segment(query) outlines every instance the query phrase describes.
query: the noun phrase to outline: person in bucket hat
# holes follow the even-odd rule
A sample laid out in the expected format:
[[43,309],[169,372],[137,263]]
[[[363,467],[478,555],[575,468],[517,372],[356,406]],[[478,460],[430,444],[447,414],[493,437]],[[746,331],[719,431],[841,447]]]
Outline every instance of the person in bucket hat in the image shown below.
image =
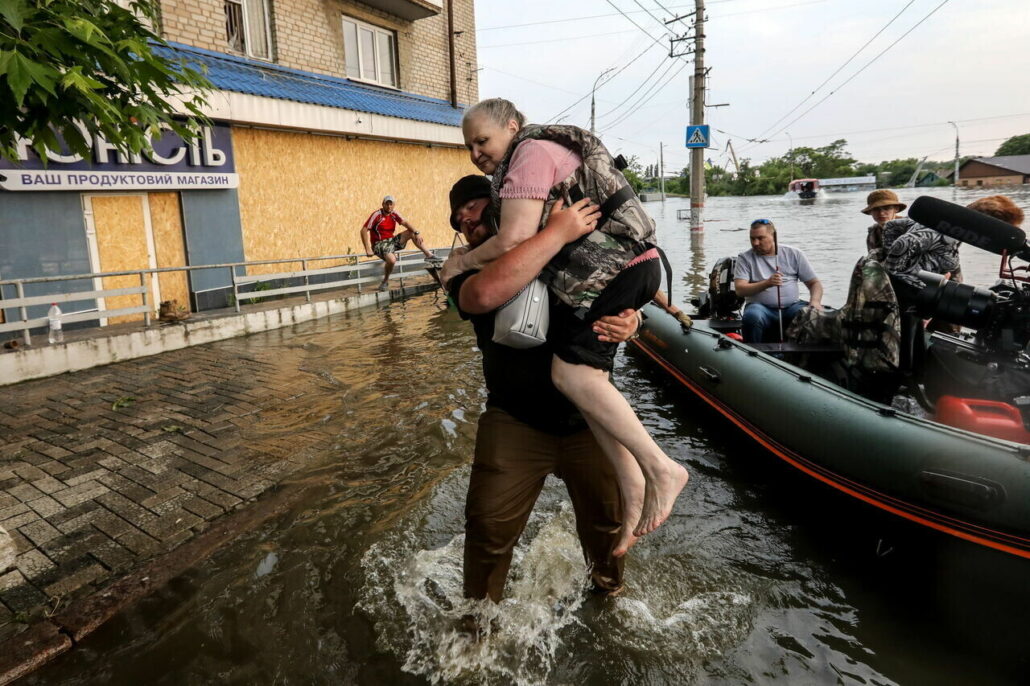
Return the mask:
[[886,223],[896,218],[897,214],[905,209],[907,205],[901,202],[896,194],[888,189],[879,189],[870,193],[867,198],[866,206],[861,212],[872,217],[875,224],[869,227],[866,244],[868,252],[883,247],[883,230]]

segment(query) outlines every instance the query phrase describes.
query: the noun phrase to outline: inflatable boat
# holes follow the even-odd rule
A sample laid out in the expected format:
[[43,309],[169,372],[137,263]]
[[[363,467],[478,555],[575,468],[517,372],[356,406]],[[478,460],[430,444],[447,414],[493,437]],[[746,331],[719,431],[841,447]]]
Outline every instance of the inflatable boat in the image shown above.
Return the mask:
[[957,428],[862,397],[808,371],[729,336],[716,321],[697,320],[689,330],[658,306],[645,307],[645,322],[639,337],[632,342],[637,350],[780,459],[801,472],[857,500],[936,531],[1023,558],[1030,558],[1030,445]]

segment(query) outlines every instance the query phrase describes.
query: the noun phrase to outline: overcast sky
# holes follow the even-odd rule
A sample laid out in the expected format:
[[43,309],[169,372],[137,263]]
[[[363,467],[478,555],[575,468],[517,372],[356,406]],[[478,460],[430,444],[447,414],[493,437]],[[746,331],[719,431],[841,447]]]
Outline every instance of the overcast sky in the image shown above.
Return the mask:
[[[705,63],[710,68],[707,103],[730,106],[707,110],[707,123],[729,134],[714,131],[709,159],[724,164],[726,139],[731,138],[739,156],[759,161],[786,153],[791,144],[817,147],[846,137],[850,154],[863,162],[926,155],[934,161],[952,158],[956,133],[949,120],[958,122],[962,154],[989,156],[1006,137],[1030,132],[1030,0],[942,0],[891,0],[708,0]],[[686,34],[690,19],[665,27],[664,20],[693,11],[694,5],[680,0],[475,0],[481,98],[509,97],[536,123],[551,119],[589,92],[593,83],[607,68],[620,68],[643,52],[637,61],[597,89],[597,128],[611,150],[639,156],[644,163],[657,160],[659,141],[665,143],[667,171],[683,168],[689,156],[684,146],[689,76],[694,72],[691,57],[668,59],[668,36]],[[590,96],[568,111],[564,122],[589,128]],[[783,118],[880,31],[880,35],[792,114]],[[900,41],[846,84],[842,84],[900,37]],[[748,138],[771,140],[762,144],[747,143]],[[803,114],[828,94],[829,99]],[[675,44],[684,49],[693,41]]]

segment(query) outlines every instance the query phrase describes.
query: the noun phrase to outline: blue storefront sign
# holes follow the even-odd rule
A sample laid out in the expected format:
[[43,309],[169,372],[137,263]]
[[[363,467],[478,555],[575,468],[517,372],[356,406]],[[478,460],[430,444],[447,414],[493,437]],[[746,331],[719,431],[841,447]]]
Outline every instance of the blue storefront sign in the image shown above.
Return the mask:
[[100,136],[90,137],[82,127],[83,135],[90,143],[90,155],[86,158],[72,154],[49,153],[46,166],[26,139],[19,142],[17,160],[0,159],[0,188],[10,191],[194,190],[238,188],[239,182],[235,169],[230,126],[216,124],[204,128],[201,137],[188,143],[172,131],[167,131],[153,143],[152,150],[126,156]]

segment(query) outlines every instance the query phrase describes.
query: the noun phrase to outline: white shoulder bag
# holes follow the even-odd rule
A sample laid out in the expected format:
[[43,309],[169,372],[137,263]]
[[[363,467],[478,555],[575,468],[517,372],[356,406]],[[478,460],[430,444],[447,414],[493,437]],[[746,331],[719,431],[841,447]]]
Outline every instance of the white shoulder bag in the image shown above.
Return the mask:
[[546,341],[549,322],[549,296],[547,286],[537,277],[511,299],[496,311],[492,341],[512,348],[525,349],[539,346]]

